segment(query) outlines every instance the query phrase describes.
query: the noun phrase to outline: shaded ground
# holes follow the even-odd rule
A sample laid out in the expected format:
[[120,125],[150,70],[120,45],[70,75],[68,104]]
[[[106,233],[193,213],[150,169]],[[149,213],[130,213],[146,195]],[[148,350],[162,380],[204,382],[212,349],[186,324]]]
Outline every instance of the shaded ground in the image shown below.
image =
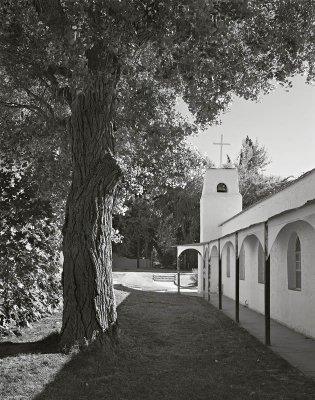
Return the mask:
[[[118,297],[124,300],[119,308],[120,338],[118,345],[105,344],[105,352],[99,349],[86,351],[71,357],[53,353],[43,354],[39,353],[19,354],[1,359],[0,376],[4,383],[0,395],[1,400],[30,399],[42,400],[85,399],[120,400],[131,399],[162,400],[169,399],[197,400],[206,399],[243,399],[310,399],[315,399],[315,382],[307,378],[252,337],[222,313],[216,310],[212,305],[197,297],[178,295],[174,293],[153,293],[129,289],[122,286],[116,286]],[[51,319],[51,327],[55,329],[58,315]],[[40,328],[38,327],[36,336],[40,339]]]

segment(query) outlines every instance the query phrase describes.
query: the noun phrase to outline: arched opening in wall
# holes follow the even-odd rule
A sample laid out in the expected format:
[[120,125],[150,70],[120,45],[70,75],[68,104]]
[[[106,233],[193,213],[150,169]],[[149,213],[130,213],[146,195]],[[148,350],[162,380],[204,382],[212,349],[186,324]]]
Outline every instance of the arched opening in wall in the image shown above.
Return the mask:
[[231,257],[230,250],[230,246],[227,247],[226,260],[226,276],[229,278],[231,275],[230,271]]
[[258,283],[263,284],[265,283],[265,256],[263,248],[260,242],[258,244]]
[[255,276],[255,282],[263,284],[265,280],[264,273],[265,262],[264,261],[264,251],[261,242],[255,234],[248,234],[242,243],[239,257],[240,279],[245,280],[246,278],[251,279]]
[[288,288],[292,290],[302,290],[302,261],[301,242],[299,237],[296,232],[291,234],[288,244],[287,253],[287,266],[288,284]]
[[206,246],[205,250],[204,248],[203,261],[203,266],[202,264],[203,272],[203,291],[205,292],[208,286],[207,287],[208,273],[208,264],[209,256],[208,252],[209,252],[208,246]]
[[[271,317],[301,333],[307,336],[315,336],[314,314],[315,304],[315,277],[314,270],[315,248],[315,230],[314,226],[315,222],[315,214],[305,215],[307,210],[312,211],[312,206],[288,215],[289,220],[286,225],[278,225],[275,219],[269,227],[270,271]],[[293,219],[303,213],[303,219]]]
[[225,183],[219,183],[217,186],[217,192],[226,192],[228,191],[227,186]]
[[218,267],[219,263],[218,250],[217,246],[213,246],[210,253],[208,265],[208,288],[209,292],[213,293],[217,293],[218,289]]
[[[202,253],[195,249],[186,249],[182,251],[178,257],[179,258],[180,276],[180,286],[185,287],[198,286],[198,260],[201,255],[202,258]],[[204,272],[204,265],[201,267]],[[203,271],[203,282],[204,280],[204,273]],[[203,284],[204,287],[204,281]]]
[[197,268],[198,270],[198,254],[200,254],[197,250],[193,249],[186,249],[179,255],[180,269],[182,271],[192,271],[192,270]]
[[240,253],[239,256],[239,279],[241,280],[245,280],[245,249],[244,242],[241,247]]
[[[314,288],[315,280],[313,273],[315,253],[315,229],[307,220],[296,220],[292,222],[289,222],[280,229],[271,245],[270,255],[271,271],[271,283],[274,282],[282,290],[303,291],[305,286]],[[311,220],[315,217],[315,214],[306,217]],[[277,262],[277,269],[271,267]]]
[[221,257],[222,263],[222,276],[226,276],[224,277],[229,278],[231,277],[231,268],[233,267],[232,263],[232,259],[234,260],[234,255],[233,257],[231,256],[235,253],[233,242],[229,241],[224,244],[222,251]]

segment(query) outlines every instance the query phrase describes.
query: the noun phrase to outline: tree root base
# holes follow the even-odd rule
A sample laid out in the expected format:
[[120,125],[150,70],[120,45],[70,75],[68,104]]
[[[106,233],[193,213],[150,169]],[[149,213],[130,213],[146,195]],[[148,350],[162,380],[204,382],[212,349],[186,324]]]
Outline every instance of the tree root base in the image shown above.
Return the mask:
[[114,350],[115,346],[119,345],[120,330],[119,326],[117,321],[112,325],[104,332],[95,332],[90,339],[85,338],[75,340],[75,342],[71,343],[62,343],[62,337],[59,346],[59,351],[65,354],[76,354],[82,351],[89,350],[105,351]]

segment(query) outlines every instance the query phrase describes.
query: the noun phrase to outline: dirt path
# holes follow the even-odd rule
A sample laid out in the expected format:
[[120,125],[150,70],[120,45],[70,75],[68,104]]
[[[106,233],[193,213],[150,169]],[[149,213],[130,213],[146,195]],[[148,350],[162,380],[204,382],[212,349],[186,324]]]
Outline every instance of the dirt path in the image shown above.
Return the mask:
[[[131,272],[113,272],[114,284],[122,284],[122,285],[133,289],[149,291],[164,291],[177,292],[177,286],[172,282],[162,282],[153,280],[153,275],[159,273],[159,271],[155,272],[141,272],[133,271]],[[164,275],[169,275],[170,277],[174,276],[174,273],[164,273]]]
[[[165,292],[171,292],[176,293],[178,289],[174,282],[169,282],[158,280],[154,280],[153,277],[154,275],[159,276],[159,275],[173,277],[176,273],[176,271],[171,271],[171,272],[163,270],[145,271],[138,271],[114,271],[113,274],[114,284],[120,284],[126,287],[133,289],[146,291]],[[181,290],[185,292],[197,292],[197,286],[193,287],[192,284],[191,275],[186,273],[181,273]]]

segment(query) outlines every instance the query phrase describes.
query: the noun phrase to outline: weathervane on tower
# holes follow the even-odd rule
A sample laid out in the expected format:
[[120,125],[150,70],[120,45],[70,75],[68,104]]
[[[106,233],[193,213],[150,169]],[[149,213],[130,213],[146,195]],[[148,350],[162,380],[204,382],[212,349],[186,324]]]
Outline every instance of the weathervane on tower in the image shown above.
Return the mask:
[[222,167],[222,149],[224,145],[230,145],[230,143],[224,143],[223,140],[223,134],[221,134],[221,142],[217,143],[219,142],[213,142],[214,145],[219,145],[221,146],[220,151],[220,167]]

